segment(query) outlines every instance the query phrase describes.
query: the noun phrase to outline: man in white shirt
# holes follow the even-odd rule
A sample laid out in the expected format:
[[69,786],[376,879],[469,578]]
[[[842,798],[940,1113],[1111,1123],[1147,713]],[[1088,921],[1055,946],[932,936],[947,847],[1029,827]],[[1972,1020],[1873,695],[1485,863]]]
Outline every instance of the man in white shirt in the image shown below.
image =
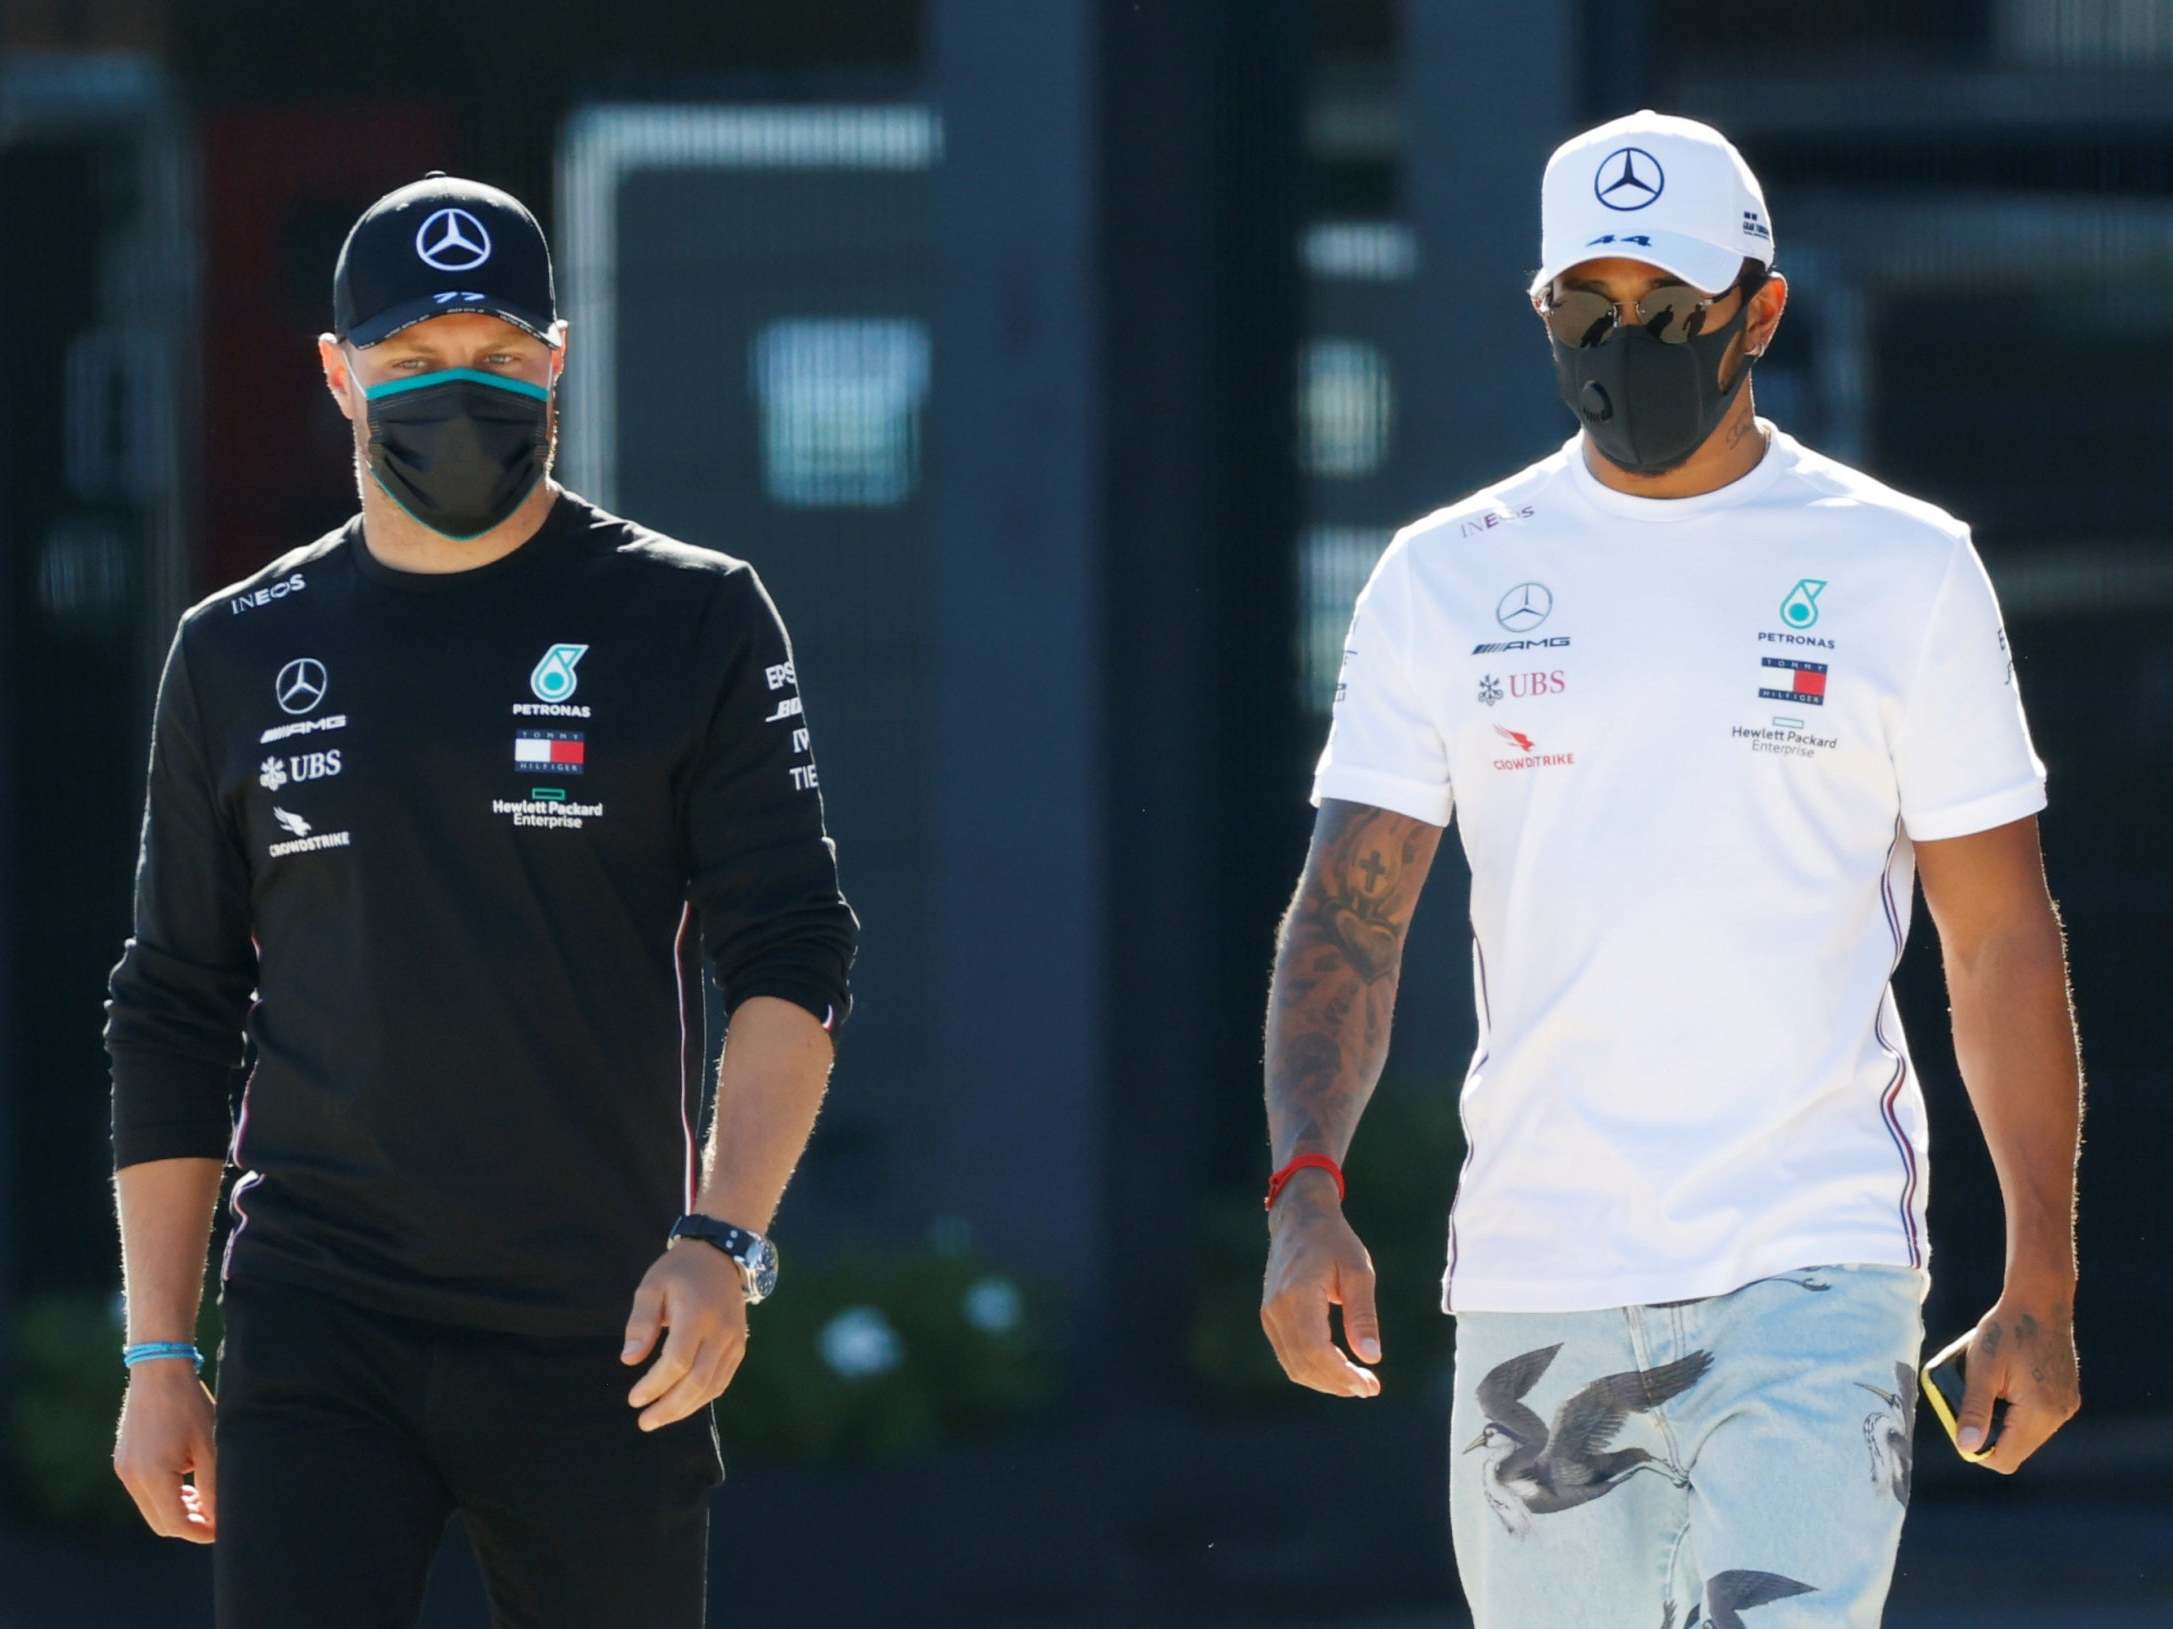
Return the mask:
[[1336,1395],[1376,1396],[1381,1345],[1370,1257],[1341,1214],[1342,1161],[1385,1056],[1405,930],[1453,808],[1469,863],[1479,1042],[1460,1095],[1466,1152],[1450,1223],[1443,1306],[1459,1318],[1452,1501],[1459,1570],[1480,1627],[1876,1624],[1906,1508],[1927,1247],[1925,1111],[1890,988],[1920,875],[1945,956],[1957,1055],[2000,1177],[2008,1221],[2007,1282],[1969,1350],[1960,1446],[2010,1473],[2075,1411],[2073,1197],[2081,1093],[2060,926],[2043,882],[2035,815],[2046,803],[1992,589],[1962,522],[1801,446],[1754,414],[1750,378],[1788,303],[1760,185],[1719,131],[1648,110],[1586,132],[1554,153],[1542,184],[1542,266],[1530,289],[1578,435],[1551,457],[1399,532],[1359,599],[1316,793],[1316,835],[1281,936],[1268,1020],[1266,1082],[1273,1159],[1263,1325],[1293,1380]]

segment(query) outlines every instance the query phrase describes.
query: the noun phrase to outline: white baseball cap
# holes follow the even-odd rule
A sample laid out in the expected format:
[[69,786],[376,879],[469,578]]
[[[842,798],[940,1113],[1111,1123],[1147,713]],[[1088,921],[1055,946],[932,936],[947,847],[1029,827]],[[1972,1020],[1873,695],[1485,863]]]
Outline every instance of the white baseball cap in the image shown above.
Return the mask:
[[1723,292],[1735,282],[1745,257],[1772,264],[1775,244],[1760,184],[1736,148],[1717,130],[1702,123],[1645,109],[1591,129],[1555,149],[1542,179],[1542,264],[1530,287],[1535,296],[1565,269],[1590,259],[1618,256],[1650,263],[1708,293]]

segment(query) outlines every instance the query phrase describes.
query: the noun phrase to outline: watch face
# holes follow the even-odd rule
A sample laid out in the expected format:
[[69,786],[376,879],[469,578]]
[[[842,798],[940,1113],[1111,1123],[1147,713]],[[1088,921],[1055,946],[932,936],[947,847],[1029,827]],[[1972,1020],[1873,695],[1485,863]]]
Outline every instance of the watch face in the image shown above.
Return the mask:
[[775,1243],[763,1237],[754,1247],[744,1263],[747,1270],[751,1301],[761,1301],[774,1293],[778,1278],[779,1256]]

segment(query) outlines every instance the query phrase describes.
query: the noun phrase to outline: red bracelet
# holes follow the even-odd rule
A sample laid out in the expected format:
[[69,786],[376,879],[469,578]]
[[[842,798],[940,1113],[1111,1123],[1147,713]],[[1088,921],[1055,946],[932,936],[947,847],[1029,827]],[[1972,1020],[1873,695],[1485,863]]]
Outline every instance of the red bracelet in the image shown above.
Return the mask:
[[1326,1154],[1306,1153],[1294,1158],[1271,1177],[1263,1208],[1271,1211],[1283,1190],[1299,1171],[1309,1168],[1320,1168],[1330,1173],[1337,1186],[1339,1204],[1344,1199],[1346,1192],[1345,1177],[1338,1163]]

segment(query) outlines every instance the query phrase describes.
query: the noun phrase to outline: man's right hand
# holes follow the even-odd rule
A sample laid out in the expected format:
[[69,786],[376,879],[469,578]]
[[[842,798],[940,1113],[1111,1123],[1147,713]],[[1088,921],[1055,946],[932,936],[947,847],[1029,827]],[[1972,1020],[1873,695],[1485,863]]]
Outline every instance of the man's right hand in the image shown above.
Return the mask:
[[1293,1381],[1333,1396],[1373,1397],[1381,1391],[1377,1374],[1353,1361],[1332,1339],[1329,1305],[1342,1306],[1343,1333],[1353,1355],[1371,1364],[1381,1357],[1379,1324],[1375,1304],[1375,1274],[1369,1254],[1343,1216],[1333,1181],[1324,1171],[1308,1168],[1292,1177],[1269,1216],[1270,1243],[1261,1314],[1263,1327],[1283,1368]]
[[[132,1368],[120,1418],[113,1463],[116,1472],[154,1533],[205,1545],[214,1542],[216,1509],[214,1428],[214,1399],[188,1361],[161,1358]],[[193,1473],[193,1487],[182,1479]]]

